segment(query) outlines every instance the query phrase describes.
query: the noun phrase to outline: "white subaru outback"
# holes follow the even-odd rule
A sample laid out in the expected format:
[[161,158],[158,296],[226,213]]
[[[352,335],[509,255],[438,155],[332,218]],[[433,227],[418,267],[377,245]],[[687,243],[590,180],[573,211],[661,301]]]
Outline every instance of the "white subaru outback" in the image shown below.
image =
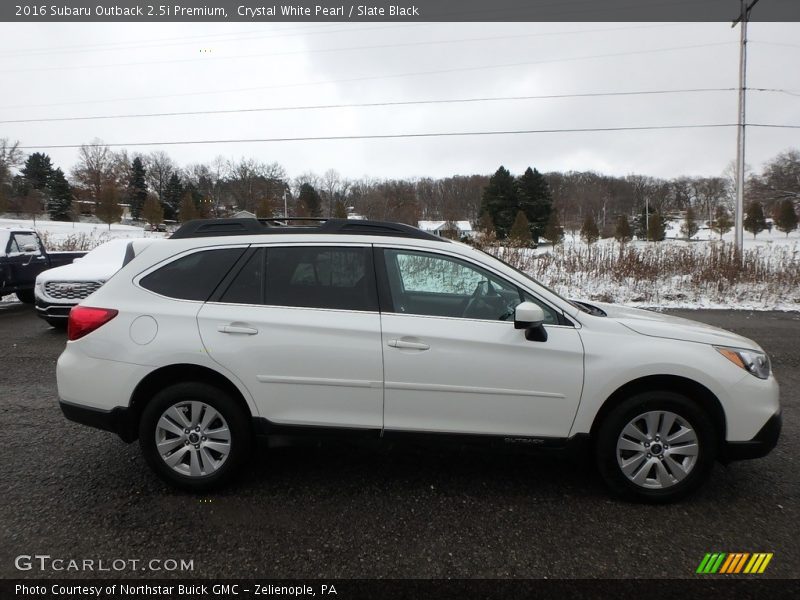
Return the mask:
[[618,494],[651,501],[672,501],[690,492],[708,477],[715,461],[762,457],[776,445],[781,425],[779,393],[767,356],[755,342],[724,330],[647,311],[569,301],[497,259],[472,248],[400,224],[350,220],[309,221],[296,226],[272,220],[222,219],[188,222],[167,241],[134,253],[114,278],[70,311],[67,345],[57,364],[60,406],[68,419],[115,432],[128,443],[137,439],[150,466],[167,481],[191,489],[205,489],[229,479],[247,458],[254,435],[344,432],[387,438],[410,434],[461,440],[514,443],[547,448],[588,447],[606,483]]

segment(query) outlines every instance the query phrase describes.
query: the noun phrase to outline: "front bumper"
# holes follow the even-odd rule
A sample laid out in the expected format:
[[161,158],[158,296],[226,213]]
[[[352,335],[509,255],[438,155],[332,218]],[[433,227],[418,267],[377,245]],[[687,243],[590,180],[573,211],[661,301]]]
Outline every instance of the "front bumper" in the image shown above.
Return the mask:
[[767,420],[767,421],[755,436],[750,441],[725,442],[721,451],[720,461],[725,462],[738,460],[753,459],[762,457],[768,454],[777,445],[782,425],[782,416],[780,410]]
[[36,312],[39,317],[46,320],[55,319],[68,319],[70,311],[77,303],[77,301],[70,303],[50,303],[37,296],[35,303]]
[[111,410],[105,410],[74,404],[60,400],[59,404],[63,414],[68,420],[99,429],[115,433],[124,441],[129,443],[136,440],[135,422],[130,417],[129,409],[122,407],[117,407]]

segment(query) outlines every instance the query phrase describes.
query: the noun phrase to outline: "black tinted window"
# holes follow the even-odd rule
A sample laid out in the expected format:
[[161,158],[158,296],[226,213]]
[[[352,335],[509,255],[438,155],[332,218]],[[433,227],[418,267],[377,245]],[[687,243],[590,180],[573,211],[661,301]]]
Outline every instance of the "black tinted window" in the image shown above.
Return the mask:
[[283,248],[270,248],[267,252],[267,274],[265,303],[272,305],[372,311],[377,311],[377,297],[370,248],[295,247]]
[[208,250],[193,253],[173,261],[143,278],[139,283],[142,287],[162,295],[180,299],[206,301],[224,276],[225,276],[245,250],[244,248],[228,249]]
[[228,288],[220,298],[220,302],[244,304],[264,304],[264,265],[266,250],[262,248],[255,251],[235,277]]

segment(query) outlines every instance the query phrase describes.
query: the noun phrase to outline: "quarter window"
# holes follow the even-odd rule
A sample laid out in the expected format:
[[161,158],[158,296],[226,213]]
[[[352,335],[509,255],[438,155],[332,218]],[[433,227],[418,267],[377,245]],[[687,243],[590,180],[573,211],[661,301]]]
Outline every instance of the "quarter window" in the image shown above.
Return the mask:
[[142,278],[139,283],[143,288],[171,298],[200,301],[206,301],[223,278],[230,270],[243,253],[246,248],[229,248],[225,249],[206,250],[197,252],[184,256],[173,261]]

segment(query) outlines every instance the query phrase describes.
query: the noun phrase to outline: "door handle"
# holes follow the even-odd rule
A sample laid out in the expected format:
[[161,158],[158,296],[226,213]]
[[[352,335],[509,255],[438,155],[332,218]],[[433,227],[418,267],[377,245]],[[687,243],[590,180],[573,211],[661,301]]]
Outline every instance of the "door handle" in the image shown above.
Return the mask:
[[250,327],[243,326],[229,325],[218,326],[218,331],[222,333],[233,334],[237,334],[254,335],[258,333],[258,329]]
[[424,343],[407,341],[399,339],[393,339],[388,342],[388,346],[395,348],[402,349],[428,350],[430,347],[429,345]]

